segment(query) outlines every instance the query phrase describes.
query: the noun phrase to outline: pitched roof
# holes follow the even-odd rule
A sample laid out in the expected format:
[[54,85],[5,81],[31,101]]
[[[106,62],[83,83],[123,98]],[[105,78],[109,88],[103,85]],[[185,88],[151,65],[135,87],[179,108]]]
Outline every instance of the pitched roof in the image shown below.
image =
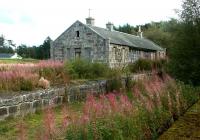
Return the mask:
[[135,48],[145,49],[150,50],[161,51],[164,49],[162,48],[156,44],[149,40],[144,38],[141,38],[137,36],[121,32],[117,31],[110,31],[107,29],[102,28],[88,25],[85,26],[87,26],[91,29],[97,33],[102,37],[106,39],[110,38],[110,43],[115,44],[129,46]]
[[10,58],[15,54],[4,53],[0,53],[0,58]]

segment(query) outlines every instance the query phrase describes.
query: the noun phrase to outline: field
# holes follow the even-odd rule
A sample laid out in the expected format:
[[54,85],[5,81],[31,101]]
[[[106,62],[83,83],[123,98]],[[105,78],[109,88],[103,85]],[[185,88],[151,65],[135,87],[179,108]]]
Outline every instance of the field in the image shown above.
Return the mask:
[[[144,60],[140,60],[134,64],[130,64],[125,70],[117,69],[109,69],[106,65],[97,63],[90,63],[85,61],[79,60],[72,62],[44,61],[21,61],[21,63],[14,63],[14,61],[8,60],[3,60],[4,61],[0,66],[0,90],[2,93],[12,91],[21,92],[19,91],[36,90],[39,88],[47,88],[50,86],[65,84],[71,80],[75,80],[75,82],[86,79],[93,79],[102,78],[111,79],[108,85],[109,91],[99,96],[94,96],[89,94],[86,100],[81,102],[69,103],[57,108],[49,107],[34,114],[29,114],[28,116],[16,118],[10,118],[4,121],[0,122],[0,139],[42,139],[66,139],[70,140],[79,139],[91,140],[96,139],[122,140],[143,139],[157,139],[162,132],[170,126],[169,120],[175,120],[180,116],[193,104],[199,99],[199,88],[195,88],[189,85],[185,85],[180,82],[175,80],[165,73],[161,73],[151,69],[157,67],[162,67],[162,63],[158,62],[152,62]],[[141,69],[152,72],[152,76],[138,81],[133,81],[129,79],[126,84],[126,88],[122,88],[120,77],[126,74],[128,75],[134,72],[138,72]]]
[[23,63],[35,63],[39,62],[39,60],[33,59],[0,59],[0,64],[11,64],[18,63],[16,64]]
[[132,85],[132,91],[115,91],[101,95],[97,97],[92,96],[88,96],[85,102],[78,102],[73,104],[69,104],[65,107],[59,107],[55,109],[49,108],[38,113],[26,116],[22,119],[11,119],[1,122],[0,123],[0,132],[2,139],[45,139],[67,139],[72,140],[77,139],[84,139],[88,140],[99,139],[120,140],[124,139],[128,140],[137,139],[157,139],[159,135],[168,124],[165,123],[172,119],[176,119],[187,110],[187,108],[197,101],[199,97],[199,90],[175,81],[166,74],[162,79],[155,75],[152,78],[141,81],[135,82]]
[[34,90],[38,88],[48,88],[50,85],[53,86],[57,84],[64,85],[67,80],[67,76],[64,72],[64,67],[63,63],[54,61],[46,60],[41,61],[35,60],[19,60],[19,64],[18,62],[17,64],[18,60],[1,60],[2,64],[0,62],[0,92],[15,91],[13,92],[22,91],[29,91]]

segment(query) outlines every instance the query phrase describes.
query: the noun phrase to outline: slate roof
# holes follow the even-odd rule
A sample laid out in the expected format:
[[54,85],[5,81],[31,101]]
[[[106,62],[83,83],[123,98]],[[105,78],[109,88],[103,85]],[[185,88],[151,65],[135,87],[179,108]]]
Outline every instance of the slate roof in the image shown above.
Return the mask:
[[117,31],[110,31],[107,29],[102,28],[93,26],[85,25],[87,26],[98,34],[102,37],[106,39],[110,38],[110,43],[112,44],[116,44],[120,45],[129,46],[134,48],[150,50],[159,51],[163,51],[164,49],[159,46],[151,41],[147,39],[138,37],[138,36],[133,35],[125,33],[124,33]]
[[15,54],[4,53],[0,53],[0,58],[10,58]]

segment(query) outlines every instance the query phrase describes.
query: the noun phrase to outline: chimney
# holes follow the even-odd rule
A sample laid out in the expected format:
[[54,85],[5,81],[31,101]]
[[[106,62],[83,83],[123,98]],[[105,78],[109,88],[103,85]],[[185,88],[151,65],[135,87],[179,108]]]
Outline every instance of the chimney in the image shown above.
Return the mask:
[[114,27],[113,23],[109,22],[106,24],[106,28],[110,31],[113,31],[113,25]]
[[139,26],[138,32],[138,36],[141,38],[143,38],[143,33],[141,29],[141,26]]
[[95,22],[95,19],[91,17],[87,17],[89,18],[86,18],[86,24],[92,26],[94,26]]

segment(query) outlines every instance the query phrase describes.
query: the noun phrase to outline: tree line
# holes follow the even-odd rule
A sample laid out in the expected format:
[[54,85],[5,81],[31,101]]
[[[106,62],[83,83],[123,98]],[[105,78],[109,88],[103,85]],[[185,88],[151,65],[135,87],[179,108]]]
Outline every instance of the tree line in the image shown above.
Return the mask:
[[0,53],[9,53],[14,54],[12,53],[16,52],[21,56],[24,58],[42,59],[49,59],[50,57],[50,44],[51,40],[50,37],[48,37],[44,40],[43,44],[42,44],[38,46],[31,46],[31,47],[24,44],[22,44],[16,47],[15,44],[13,44],[11,40],[7,41],[3,35],[1,36],[0,37]]
[[[168,21],[154,22],[146,24],[141,26],[145,38],[149,39],[161,46],[167,49],[168,62],[167,65],[167,71],[175,78],[184,82],[188,84],[196,85],[200,85],[200,28],[200,0],[182,0],[182,9],[178,11],[179,19],[172,19]],[[138,26],[135,27],[128,24],[122,25],[124,26],[115,27],[115,30],[121,31],[127,33],[137,35]]]
[[49,59],[50,57],[50,44],[51,40],[50,37],[47,37],[44,41],[42,45],[38,46],[35,46],[29,47],[23,44],[17,47],[16,52],[21,56],[24,58],[42,59]]

